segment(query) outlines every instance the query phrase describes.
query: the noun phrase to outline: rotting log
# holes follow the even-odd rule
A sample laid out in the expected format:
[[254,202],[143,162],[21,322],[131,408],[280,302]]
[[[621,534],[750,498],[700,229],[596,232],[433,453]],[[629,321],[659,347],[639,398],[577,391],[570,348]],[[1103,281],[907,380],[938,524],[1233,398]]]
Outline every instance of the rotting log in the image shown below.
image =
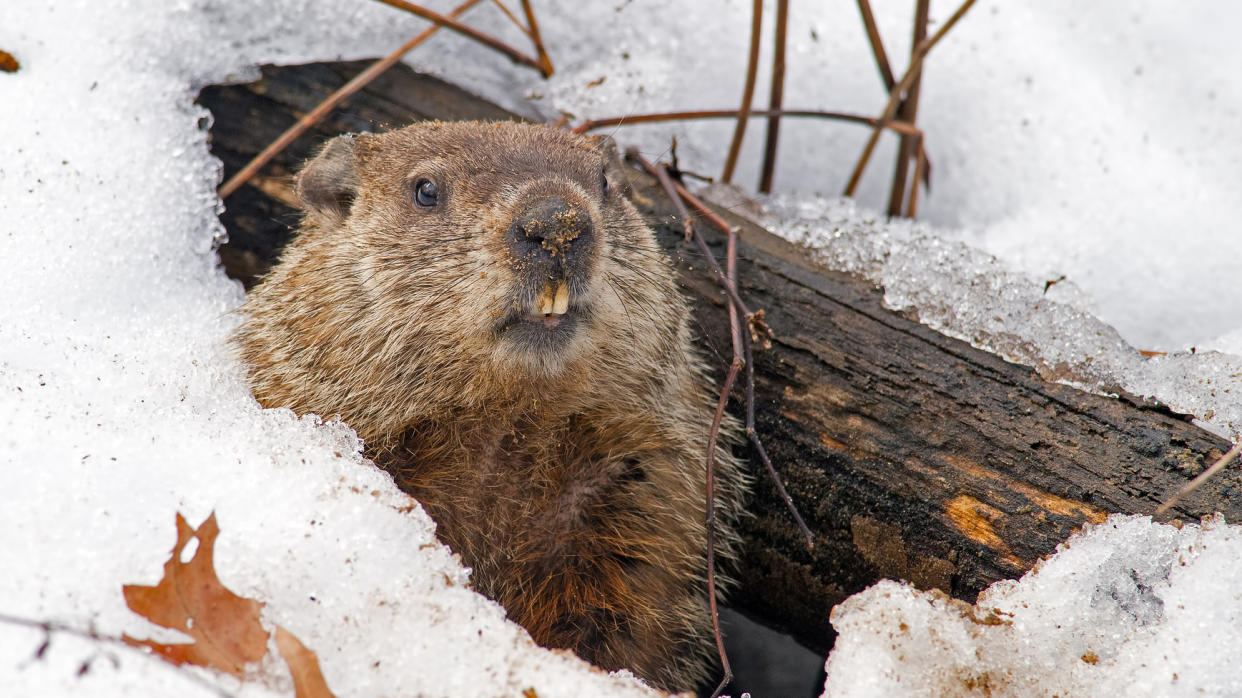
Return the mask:
[[[992,581],[1020,576],[1085,522],[1099,522],[1111,512],[1146,513],[1227,450],[1229,444],[1164,407],[1123,395],[1113,399],[1044,381],[1032,371],[940,334],[882,306],[882,292],[863,279],[817,267],[800,248],[735,217],[742,230],[739,267],[741,293],[752,307],[763,308],[776,337],[770,350],[756,352],[757,428],[817,541],[809,551],[758,464],[751,463],[757,484],[744,529],[745,543],[733,605],[823,653],[832,645],[829,611],[836,603],[882,578],[902,579],[970,601]],[[295,218],[288,177],[322,140],[343,131],[381,130],[421,119],[510,119],[518,117],[455,87],[399,66],[350,100],[266,167],[261,176],[229,198],[222,218],[231,240],[219,250],[227,272],[249,285],[279,254]],[[256,84],[205,87],[199,101],[214,113],[212,151],[223,160],[226,178],[322,98],[365,67],[364,62],[265,68]],[[644,175],[634,172],[635,200],[677,264],[707,359],[720,378],[731,356],[724,294],[706,274],[696,251],[684,242],[670,202]],[[1193,520],[1219,509],[1231,520],[1242,518],[1242,475],[1229,470],[1180,503],[1171,516]],[[702,223],[695,228],[722,254],[723,236]],[[740,413],[742,394],[735,393],[733,408]]]

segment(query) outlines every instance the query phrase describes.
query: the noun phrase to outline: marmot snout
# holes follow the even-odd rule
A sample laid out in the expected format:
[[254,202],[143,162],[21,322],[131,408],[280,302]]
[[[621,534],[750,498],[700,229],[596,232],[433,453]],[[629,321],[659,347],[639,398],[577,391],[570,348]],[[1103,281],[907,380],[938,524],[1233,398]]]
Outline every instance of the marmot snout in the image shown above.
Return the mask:
[[[676,290],[668,262],[625,195],[626,179],[611,141],[521,124],[427,123],[387,133],[334,139],[298,174],[297,189],[306,213],[297,236],[243,308],[245,320],[236,337],[255,396],[263,405],[344,418],[365,440],[369,454],[436,519],[439,535],[473,568],[473,586],[495,599],[543,645],[569,648],[607,669],[628,668],[661,688],[686,691],[706,676],[713,640],[706,605],[704,459],[713,406],[708,380],[691,343],[686,304]],[[732,527],[744,483],[726,447],[718,451],[719,554],[728,559],[735,544]],[[736,432],[730,421],[723,442]]]

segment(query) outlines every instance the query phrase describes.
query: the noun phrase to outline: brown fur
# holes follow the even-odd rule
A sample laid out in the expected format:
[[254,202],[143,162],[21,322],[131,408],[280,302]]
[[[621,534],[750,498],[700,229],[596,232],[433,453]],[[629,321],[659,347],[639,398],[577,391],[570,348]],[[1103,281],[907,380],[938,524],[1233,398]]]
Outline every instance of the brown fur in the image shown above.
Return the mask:
[[[705,677],[714,653],[706,602],[704,460],[713,403],[702,365],[692,348],[686,305],[675,288],[668,262],[622,190],[625,180],[610,141],[514,123],[428,123],[380,135],[335,140],[299,174],[298,193],[308,206],[299,234],[242,309],[246,319],[237,336],[254,394],[263,405],[344,418],[366,442],[369,454],[436,519],[440,536],[472,567],[475,588],[500,602],[542,645],[569,648],[606,669],[628,668],[664,690],[688,690]],[[497,320],[529,306],[535,277],[505,241],[505,232],[533,199],[557,195],[595,227],[575,271],[565,273],[580,322],[570,341],[537,352],[503,336]],[[723,446],[718,451],[719,554],[727,560],[736,546],[732,527],[744,483],[735,462]],[[410,195],[422,177],[438,183],[442,206],[420,211]],[[554,259],[569,238],[547,238]],[[613,192],[599,185],[605,172]],[[737,432],[728,421],[724,441]]]

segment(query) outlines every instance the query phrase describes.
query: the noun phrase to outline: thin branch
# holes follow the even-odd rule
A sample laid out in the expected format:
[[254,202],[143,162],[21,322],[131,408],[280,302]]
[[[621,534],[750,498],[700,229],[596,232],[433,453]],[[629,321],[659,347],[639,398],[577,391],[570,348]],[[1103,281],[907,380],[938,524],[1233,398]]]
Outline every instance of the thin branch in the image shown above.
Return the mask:
[[911,218],[915,218],[917,214],[918,197],[919,189],[919,182],[926,179],[925,175],[928,165],[923,136],[916,136],[917,140],[916,150],[917,154],[914,175],[911,181],[911,186],[907,208],[907,215]]
[[629,147],[626,152],[629,157],[641,163],[648,172],[654,176],[664,189],[668,197],[676,209],[682,223],[685,242],[690,242],[694,235],[694,220],[677,191],[676,184],[672,179],[665,167],[656,167],[641,157],[636,147]]
[[[727,236],[726,249],[726,277],[730,286],[737,290],[737,257],[736,246],[738,230],[735,226],[730,226],[726,232]],[[730,324],[733,355],[734,362],[742,360],[743,356],[743,343],[742,334],[738,320],[738,308],[736,304],[730,303],[728,307]]]
[[[965,0],[962,4],[936,33],[929,39],[916,46],[911,63],[901,80],[890,93],[889,100],[878,121],[886,122],[892,119],[902,95],[909,89],[922,65],[923,60],[930,51],[953,27],[970,8],[976,0]],[[880,135],[881,128],[876,125],[855,167],[845,191],[845,196],[853,196]]]
[[529,29],[524,25],[521,22],[501,0],[492,0],[493,4],[516,26],[529,38],[533,38]]
[[[740,110],[697,110],[641,114],[588,120],[573,128],[571,132],[579,134],[600,128],[647,123],[699,119],[726,118],[735,118],[740,114]],[[816,110],[795,110],[783,109],[778,111],[766,110],[751,110],[750,115],[759,118],[771,116],[821,118],[851,122],[892,130],[897,133],[915,135],[921,133],[918,129],[901,122],[890,120],[883,121],[870,117],[850,113]]]
[[529,26],[528,34],[532,40],[535,49],[542,74],[546,78],[553,74],[554,68],[546,51],[535,15],[529,0],[520,0]]
[[[744,352],[743,360],[747,370],[746,401],[747,408],[746,427],[748,439],[754,444],[780,496],[806,539],[808,548],[813,547],[813,535],[785,488],[781,477],[772,464],[754,427],[755,417],[752,345],[754,341],[762,340],[764,347],[769,346],[773,335],[763,318],[764,310],[749,311],[738,296],[736,282],[727,276],[720,275],[719,268],[701,236],[694,236],[701,252],[708,259],[709,265],[716,272],[718,279],[723,278],[726,282],[725,287],[732,301],[747,320],[747,328],[742,345]],[[673,182],[677,195],[687,201],[716,227],[728,234],[731,246],[736,238],[736,228],[729,225],[681,185]],[[639,158],[650,171],[649,163]]]
[[870,6],[869,0],[856,0],[876,62],[887,92],[891,92],[896,82],[881,39],[875,19]]
[[1242,452],[1242,441],[1239,441],[1226,453],[1205,471],[1185,485],[1156,510],[1155,517],[1163,514],[1185,496],[1191,493],[1225,467]]
[[[119,637],[101,634],[93,629],[83,629],[54,621],[41,621],[0,613],[0,623],[40,630],[46,635],[43,643],[36,649],[35,658],[42,658],[50,644],[50,636],[54,633],[70,635],[102,644],[123,648],[143,657],[165,663],[165,659],[148,651],[145,647],[132,644]],[[194,672],[182,670],[181,675],[224,698],[233,698],[233,694],[227,692]],[[79,670],[79,675],[88,670],[91,660],[87,660]],[[113,662],[118,661],[113,657]]]
[[[717,607],[714,566],[715,521],[714,506],[715,450],[725,407],[740,368],[743,364],[742,351],[742,333],[738,319],[738,308],[731,302],[728,307],[731,333],[733,356],[709,434],[707,466],[707,510],[708,582],[711,592],[709,598],[717,647],[722,664],[723,676],[712,697],[717,696],[733,677],[719,625],[719,615]],[[726,272],[729,283],[736,289],[736,246],[737,228],[729,228],[726,257]]]
[[383,3],[426,19],[491,48],[507,56],[516,63],[534,68],[539,71],[545,78],[551,74],[546,71],[547,66],[541,65],[539,61],[515,49],[499,39],[457,21],[453,18],[427,9],[404,0],[377,0]]
[[741,105],[738,111],[736,124],[721,180],[727,184],[731,181],[736,165],[748,119],[750,115],[756,78],[762,24],[763,0],[754,0],[752,8],[752,16],[750,44],[746,75]]
[[[700,235],[695,235],[694,240],[713,274],[725,289],[732,304],[747,322],[747,332],[742,333],[743,361],[747,369],[746,400],[746,425],[747,437],[756,448],[782,499],[807,541],[808,548],[813,547],[813,535],[785,488],[782,479],[772,464],[759,438],[754,426],[755,420],[752,342],[762,340],[765,345],[769,344],[772,333],[764,321],[762,309],[751,313],[738,296],[735,280],[721,271],[718,264]],[[655,166],[640,155],[635,147],[626,150],[628,156],[660,181],[683,217],[683,221],[689,221],[688,215],[678,201],[682,198],[716,227],[730,236],[730,245],[735,246],[736,230],[681,185],[670,178],[664,168]],[[728,252],[729,256],[736,260],[735,252]],[[736,328],[731,325],[731,330],[737,335]]]
[[[218,196],[224,200],[253,177],[268,162],[326,116],[334,108],[367,85],[397,62],[407,53],[428,39],[440,29],[440,25],[434,25],[421,32],[384,58],[376,62],[336,91],[293,125],[236,173],[218,189]],[[482,0],[467,0],[450,12],[448,16],[456,18],[477,4]]]
[[711,697],[719,696],[724,687],[732,680],[733,675],[724,645],[719,622],[714,567],[714,545],[715,541],[714,520],[714,483],[716,443],[728,398],[742,362],[735,348],[735,357],[726,376],[711,427],[707,449],[706,510],[707,556],[707,577],[709,606],[718,652],[722,663],[723,677]]
[[[900,140],[891,189],[888,213],[890,217],[902,215],[903,206],[910,161],[916,156],[914,136],[902,136]],[[922,71],[920,66],[906,96],[898,108],[896,118],[912,125],[916,123]],[[912,47],[916,47],[926,38],[928,18],[929,0],[917,0],[912,41]],[[917,177],[912,184],[913,189],[918,187],[918,181]],[[913,49],[910,63],[914,63]],[[914,214],[907,213],[911,218]]]
[[[762,318],[758,313],[751,312],[739,296],[735,285],[729,283],[727,275],[723,272],[701,236],[696,235],[694,238],[701,252],[707,260],[709,268],[725,289],[731,301],[747,319],[748,326],[757,317]],[[692,194],[681,184],[674,182],[674,188],[677,194],[721,231],[727,233],[735,228],[729,224],[712,211],[700,200]],[[770,336],[770,331],[765,325],[764,329]]]
[[[664,170],[644,158],[634,146],[626,149],[626,156],[638,163],[664,186],[671,200],[677,201],[683,199],[697,210],[714,225],[727,232],[731,226],[708,208],[681,185],[673,181]],[[723,271],[700,236],[692,236],[705,258],[712,273],[725,290],[731,300],[748,320],[752,315],[738,295],[735,287],[729,283],[727,275]]]
[[783,100],[783,88],[785,72],[786,34],[788,15],[789,0],[777,0],[777,11],[772,79],[770,90],[769,112],[764,155],[761,171],[759,190],[767,194],[771,190],[777,152],[780,112]]
[[747,437],[758,453],[763,464],[780,497],[793,517],[799,529],[806,540],[808,548],[813,548],[814,544],[813,534],[787,492],[782,479],[772,463],[758,435],[755,425],[755,396],[752,343],[748,334],[744,338],[744,360],[746,368],[746,420],[745,429]]

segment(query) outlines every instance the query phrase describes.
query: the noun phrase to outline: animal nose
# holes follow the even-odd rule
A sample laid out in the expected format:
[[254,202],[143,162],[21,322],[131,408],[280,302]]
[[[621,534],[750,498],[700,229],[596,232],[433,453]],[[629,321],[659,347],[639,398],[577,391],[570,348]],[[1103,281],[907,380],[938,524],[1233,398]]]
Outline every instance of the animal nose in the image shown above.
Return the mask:
[[509,229],[509,239],[517,259],[563,267],[573,264],[582,249],[594,234],[591,218],[583,206],[569,203],[561,196],[547,196],[536,202],[515,218]]

